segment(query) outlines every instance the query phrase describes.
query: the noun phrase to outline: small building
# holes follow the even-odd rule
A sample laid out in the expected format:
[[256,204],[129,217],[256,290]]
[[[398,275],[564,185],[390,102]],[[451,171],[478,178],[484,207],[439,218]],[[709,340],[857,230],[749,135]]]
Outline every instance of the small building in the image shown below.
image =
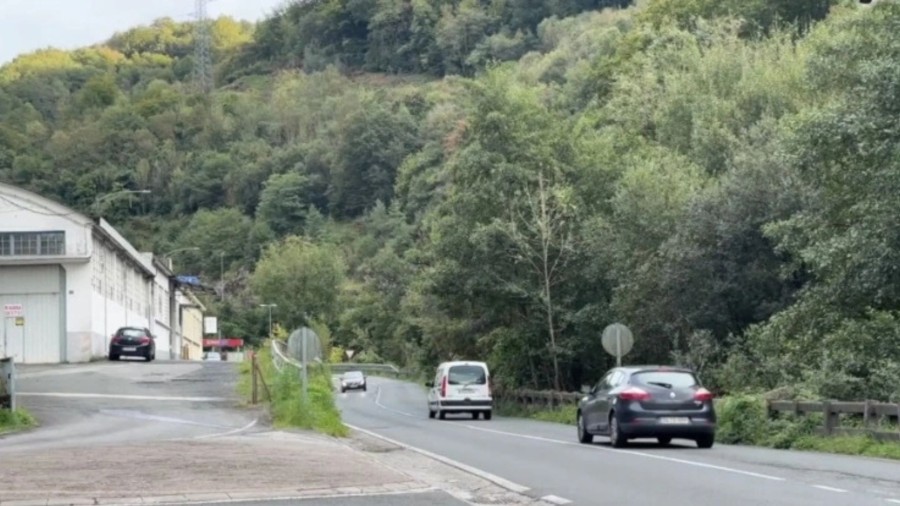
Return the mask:
[[169,358],[180,346],[177,324],[173,327],[176,297],[171,270],[151,254],[140,253],[104,219],[95,220],[52,200],[15,186],[0,183],[0,311],[0,357],[13,356],[19,363],[48,363],[85,362],[106,356],[111,335],[121,326],[147,327],[157,338],[157,358]]
[[185,289],[178,291],[177,295],[178,299],[179,313],[178,320],[181,330],[181,358],[185,360],[202,360],[203,354],[203,317],[205,308],[199,299],[189,290]]

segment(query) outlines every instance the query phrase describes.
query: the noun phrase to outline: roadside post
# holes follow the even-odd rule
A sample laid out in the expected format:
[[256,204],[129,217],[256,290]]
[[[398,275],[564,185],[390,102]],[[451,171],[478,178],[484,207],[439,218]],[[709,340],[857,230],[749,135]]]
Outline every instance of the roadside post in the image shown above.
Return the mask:
[[0,358],[0,409],[5,408],[14,411],[16,407],[15,378],[15,363],[12,357]]
[[633,335],[629,328],[622,324],[617,323],[606,326],[602,334],[602,346],[607,352],[616,357],[616,363],[617,367],[621,367],[621,360],[624,355],[631,351],[634,343]]

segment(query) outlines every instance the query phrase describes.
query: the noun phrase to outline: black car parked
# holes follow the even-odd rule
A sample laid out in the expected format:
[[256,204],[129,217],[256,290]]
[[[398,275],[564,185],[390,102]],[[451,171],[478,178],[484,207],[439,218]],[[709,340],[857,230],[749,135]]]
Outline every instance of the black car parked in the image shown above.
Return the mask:
[[119,359],[123,356],[143,357],[148,362],[155,359],[155,341],[154,337],[148,329],[136,327],[122,327],[112,336],[109,349],[109,359],[114,361]]
[[714,445],[716,426],[716,416],[713,404],[713,394],[702,386],[693,371],[682,368],[662,366],[631,366],[611,369],[579,402],[577,413],[577,431],[579,442],[591,443],[595,434],[608,436],[613,447],[624,447],[631,438],[657,438],[660,444],[669,444],[674,437],[694,440],[699,448],[710,448]]

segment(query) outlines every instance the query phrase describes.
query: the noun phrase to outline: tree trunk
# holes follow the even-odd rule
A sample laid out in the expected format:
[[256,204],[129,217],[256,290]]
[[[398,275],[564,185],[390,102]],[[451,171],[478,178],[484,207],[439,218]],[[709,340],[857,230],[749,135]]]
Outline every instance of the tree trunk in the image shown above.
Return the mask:
[[542,250],[543,284],[545,307],[547,314],[548,327],[551,349],[551,356],[553,364],[554,374],[554,388],[557,392],[561,390],[560,374],[554,325],[552,300],[551,296],[550,261],[550,241],[552,240],[547,205],[546,191],[544,187],[543,173],[539,178],[539,189],[541,221],[540,225]]

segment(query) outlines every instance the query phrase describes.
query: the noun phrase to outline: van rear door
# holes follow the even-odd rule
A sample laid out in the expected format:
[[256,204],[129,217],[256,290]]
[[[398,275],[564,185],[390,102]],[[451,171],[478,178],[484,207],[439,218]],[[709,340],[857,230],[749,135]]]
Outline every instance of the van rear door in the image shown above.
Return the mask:
[[450,366],[447,373],[447,398],[454,399],[477,398],[482,399],[491,397],[488,382],[488,376],[486,367],[481,364],[459,364]]

